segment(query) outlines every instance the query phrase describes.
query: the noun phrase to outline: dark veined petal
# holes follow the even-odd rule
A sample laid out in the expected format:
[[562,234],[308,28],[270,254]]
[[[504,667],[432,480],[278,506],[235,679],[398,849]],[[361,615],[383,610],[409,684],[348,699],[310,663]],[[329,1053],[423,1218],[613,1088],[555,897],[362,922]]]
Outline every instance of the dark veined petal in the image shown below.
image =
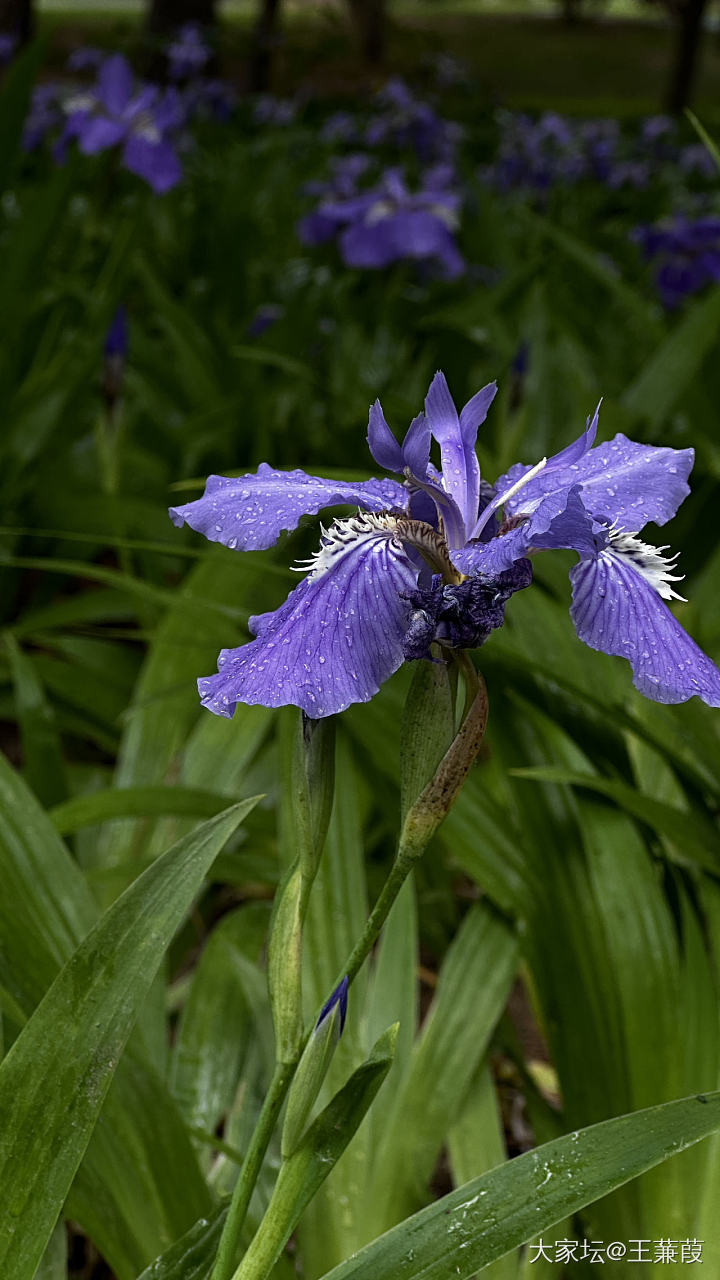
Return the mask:
[[571,614],[579,637],[593,649],[628,659],[632,667],[634,686],[647,697],[661,703],[680,703],[696,695],[712,707],[720,706],[720,671],[689,636],[648,581],[623,557],[608,549],[595,558],[584,559],[570,571],[573,593]]
[[238,702],[269,706],[296,705],[316,719],[341,711],[352,703],[368,701],[403,661],[403,641],[411,609],[406,597],[415,587],[417,574],[396,534],[392,518],[363,514],[335,523],[324,536],[312,570],[276,612],[250,620],[258,638],[242,647],[220,652],[217,674],[197,682],[203,705],[217,714],[231,716]]
[[210,475],[202,498],[179,507],[171,508],[169,513],[174,524],[179,527],[185,523],[211,540],[239,550],[261,550],[273,546],[283,531],[295,530],[303,514],[313,515],[328,507],[349,504],[374,512],[407,507],[407,493],[403,486],[394,480],[340,481],[310,476],[300,470],[278,471],[262,462],[257,473],[234,478]]

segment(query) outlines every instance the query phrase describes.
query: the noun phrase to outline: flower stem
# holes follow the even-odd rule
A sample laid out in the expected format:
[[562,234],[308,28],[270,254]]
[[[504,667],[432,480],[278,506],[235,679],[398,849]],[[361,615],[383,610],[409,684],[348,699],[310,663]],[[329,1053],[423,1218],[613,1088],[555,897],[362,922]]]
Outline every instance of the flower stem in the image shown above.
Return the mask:
[[233,1272],[238,1243],[251,1198],[269,1142],[297,1063],[277,1063],[276,1067],[266,1096],[235,1187],[210,1280],[229,1280]]

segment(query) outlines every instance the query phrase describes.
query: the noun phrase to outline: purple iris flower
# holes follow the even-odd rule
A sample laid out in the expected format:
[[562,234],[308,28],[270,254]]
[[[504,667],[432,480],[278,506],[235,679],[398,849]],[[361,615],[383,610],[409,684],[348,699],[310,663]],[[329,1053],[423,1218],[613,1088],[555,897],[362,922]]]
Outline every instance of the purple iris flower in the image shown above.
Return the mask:
[[[598,412],[577,441],[534,466],[516,465],[492,487],[482,481],[475,451],[476,437],[497,389],[494,383],[483,388],[457,413],[444,376],[438,373],[428,391],[424,413],[414,419],[401,445],[389,428],[378,401],[370,411],[368,442],[376,463],[403,478],[354,482],[333,481],[261,465],[256,476],[210,477],[203,498],[169,511],[176,526],[185,522],[211,540],[242,551],[269,548],[304,515],[342,504],[356,504],[360,511],[323,529],[320,548],[308,563],[309,572],[279,609],[250,619],[253,642],[219,654],[218,674],[198,681],[202,704],[217,714],[231,716],[238,702],[276,706],[294,704],[316,719],[369,699],[406,658],[427,657],[433,640],[450,647],[477,647],[502,623],[506,599],[531,581],[530,554],[557,548],[573,548],[581,558],[571,572],[573,599],[571,613],[578,635],[592,648],[629,659],[637,689],[656,701],[675,704],[696,695],[712,706],[720,706],[720,672],[685,632],[664,602],[677,598],[675,559],[638,536],[649,521],[663,526],[686,496],[694,451],[647,447],[620,435],[594,448]],[[430,462],[431,438],[439,445],[440,470]]]
[[69,116],[64,139],[77,138],[80,150],[86,154],[96,154],[112,147],[121,146],[124,167],[144,179],[157,193],[164,193],[176,185],[181,177],[181,167],[171,136],[183,116],[176,93],[162,94],[156,86],[142,85],[136,89],[130,64],[120,55],[112,55],[100,67],[95,88],[72,99],[65,105]]
[[664,306],[670,310],[676,309],[689,296],[697,292],[708,284],[720,280],[720,217],[709,215],[693,218],[678,215],[669,221],[635,229],[631,236],[641,248],[647,260],[654,264],[656,285]]
[[18,41],[14,35],[6,32],[0,32],[0,67],[9,62],[13,56],[17,47]]
[[346,265],[359,268],[380,269],[402,259],[430,259],[436,261],[446,279],[455,279],[465,271],[465,264],[455,242],[454,234],[458,224],[461,196],[447,184],[447,172],[429,174],[418,191],[411,193],[398,169],[386,170],[378,186],[349,197],[323,200],[313,213],[301,221],[297,232],[304,244],[320,244],[338,235],[340,252]]
[[166,49],[169,76],[175,80],[185,80],[200,75],[210,61],[212,51],[203,34],[202,29],[195,23],[189,22],[182,25]]
[[284,316],[285,312],[281,305],[273,303],[265,303],[259,306],[247,327],[246,332],[248,337],[257,338],[274,325]]

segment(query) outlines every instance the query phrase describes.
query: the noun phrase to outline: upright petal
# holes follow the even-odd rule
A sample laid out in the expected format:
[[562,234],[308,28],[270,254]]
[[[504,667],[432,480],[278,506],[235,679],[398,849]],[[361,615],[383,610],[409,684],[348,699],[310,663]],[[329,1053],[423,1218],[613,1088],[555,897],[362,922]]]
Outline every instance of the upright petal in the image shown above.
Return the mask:
[[402,473],[403,467],[403,452],[401,447],[387,423],[379,399],[370,407],[369,416],[367,441],[371,455],[377,464],[385,470],[397,473]]
[[335,523],[324,537],[311,574],[300,583],[277,612],[250,621],[258,638],[239,648],[220,652],[218,674],[198,681],[202,704],[217,714],[231,716],[238,702],[271,706],[294,704],[316,719],[341,711],[352,703],[368,701],[403,661],[403,642],[411,609],[407,597],[415,586],[417,574],[396,534],[391,518],[361,515]]
[[494,399],[497,392],[497,382],[493,381],[485,386],[470,399],[461,411],[459,418],[461,435],[465,446],[474,452],[479,428],[485,420],[490,406]]
[[133,90],[133,74],[130,65],[122,55],[117,54],[107,58],[102,64],[99,70],[97,82],[97,91],[100,99],[107,110],[114,115],[121,115],[131,98]]
[[453,499],[462,516],[467,538],[476,519],[479,488],[479,467],[473,446],[468,448],[463,438],[458,414],[443,372],[437,372],[433,380],[425,402],[426,416],[432,435],[440,446],[443,486]]
[[608,549],[595,558],[584,559],[570,571],[573,593],[571,614],[579,637],[593,649],[628,659],[632,667],[634,686],[647,697],[662,703],[680,703],[696,695],[712,707],[720,706],[720,671],[689,636],[647,580],[627,561]]
[[417,480],[424,480],[427,476],[430,457],[431,437],[430,427],[425,414],[420,413],[412,421],[405,436],[402,447],[403,463]]
[[123,161],[126,168],[145,180],[156,193],[163,194],[170,190],[179,183],[182,177],[182,169],[178,156],[170,142],[162,139],[154,141],[133,133],[129,137],[124,148]]
[[350,504],[375,513],[407,506],[407,493],[403,486],[394,480],[339,481],[310,476],[298,469],[290,472],[277,471],[263,462],[256,473],[235,478],[210,475],[202,498],[179,507],[171,508],[169,513],[174,524],[179,527],[185,523],[211,540],[239,550],[261,550],[273,546],[283,532],[295,529],[304,514],[314,515],[327,507]]

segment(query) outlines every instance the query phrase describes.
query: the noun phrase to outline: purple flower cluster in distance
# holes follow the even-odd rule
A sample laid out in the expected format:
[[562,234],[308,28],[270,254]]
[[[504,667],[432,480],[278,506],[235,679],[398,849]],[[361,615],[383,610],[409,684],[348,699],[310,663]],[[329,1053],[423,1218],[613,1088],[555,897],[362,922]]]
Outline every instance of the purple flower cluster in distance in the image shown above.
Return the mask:
[[405,82],[398,78],[390,79],[376,96],[369,119],[347,111],[339,111],[328,117],[320,131],[321,140],[332,145],[341,144],[411,154],[422,164],[454,164],[458,145],[462,136],[462,127],[455,122],[444,119],[431,104],[415,95]]
[[[421,412],[399,444],[376,401],[370,411],[368,441],[374,461],[393,478],[343,482],[260,466],[257,474],[231,478],[210,476],[203,498],[169,511],[175,525],[186,523],[212,541],[243,551],[267,549],[305,516],[339,505],[356,504],[358,512],[323,529],[319,549],[304,567],[309,571],[278,610],[250,618],[251,643],[219,653],[218,673],[198,681],[202,704],[218,715],[231,716],[238,702],[274,707],[293,703],[315,719],[370,699],[404,660],[428,657],[433,641],[450,648],[475,648],[503,623],[506,600],[531,582],[531,555],[559,548],[574,549],[580,559],[571,571],[573,621],[579,637],[592,648],[628,659],[637,689],[658,702],[677,703],[696,695],[712,706],[720,706],[720,672],[683,629],[665,603],[677,598],[676,558],[640,538],[645,524],[665,525],[687,495],[694,451],[638,445],[622,435],[596,446],[597,411],[578,439],[559,453],[532,466],[517,464],[491,486],[481,478],[474,443],[497,390],[493,383],[476,393],[458,415],[443,374],[436,374]],[[432,440],[439,446],[440,470],[429,460]]]
[[445,279],[455,279],[465,271],[465,264],[454,239],[459,220],[461,197],[453,185],[453,173],[442,167],[427,171],[417,189],[411,191],[399,169],[388,169],[373,187],[358,192],[355,187],[356,174],[364,167],[357,164],[363,157],[345,157],[355,161],[354,170],[348,170],[347,163],[335,170],[338,183],[346,182],[350,189],[325,195],[314,211],[300,221],[298,233],[302,243],[316,245],[337,238],[341,256],[348,267],[379,269],[404,259],[433,260]]
[[720,217],[709,215],[693,218],[678,215],[668,221],[636,228],[631,235],[654,267],[655,282],[663,304],[669,310],[677,308],[690,296],[709,284],[720,280]]
[[647,118],[633,135],[624,134],[616,119],[572,120],[548,111],[537,119],[521,113],[502,112],[498,114],[499,138],[495,160],[483,172],[485,179],[501,191],[519,190],[546,193],[558,186],[568,186],[587,181],[599,182],[612,189],[628,188],[645,189],[658,180],[677,180],[678,176],[708,178],[714,173],[713,159],[705,148],[697,145],[680,145],[676,124],[664,116]]
[[413,151],[422,164],[452,162],[463,131],[459,125],[440,116],[430,104],[417,97],[401,78],[392,78],[377,95],[375,113],[365,129],[363,139],[367,147],[390,147],[403,151]]

